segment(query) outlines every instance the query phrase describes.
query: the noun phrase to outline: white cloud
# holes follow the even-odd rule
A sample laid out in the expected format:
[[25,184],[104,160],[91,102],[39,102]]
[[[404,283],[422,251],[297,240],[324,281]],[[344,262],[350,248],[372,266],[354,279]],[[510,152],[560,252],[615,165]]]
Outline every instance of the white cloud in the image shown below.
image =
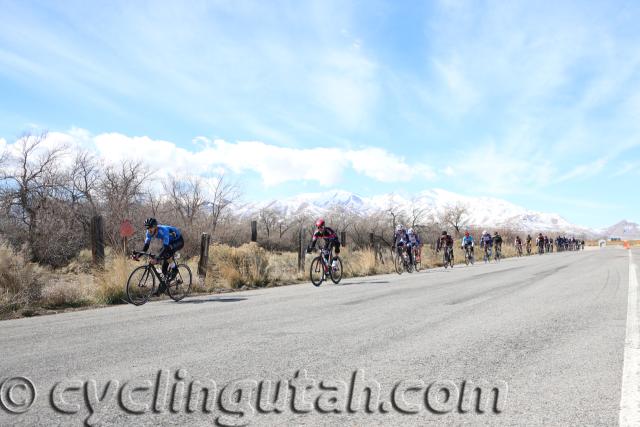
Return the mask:
[[605,167],[608,162],[608,157],[604,157],[596,160],[592,162],[587,163],[578,165],[566,173],[558,177],[556,181],[559,183],[570,180],[587,178],[598,174]]
[[[259,175],[266,186],[273,186],[287,182],[303,180],[316,182],[323,186],[329,187],[340,182],[345,171],[352,170],[357,173],[380,182],[404,182],[418,178],[432,179],[435,175],[427,164],[408,164],[405,159],[378,147],[366,147],[354,149],[346,149],[335,147],[295,148],[272,145],[257,141],[228,142],[220,139],[212,140],[205,137],[195,137],[189,150],[169,141],[152,139],[146,136],[132,137],[118,133],[105,133],[93,136],[86,130],[72,129],[69,133],[50,132],[44,146],[48,148],[63,145],[73,148],[86,148],[95,150],[99,156],[108,163],[114,163],[126,159],[142,160],[155,172],[157,178],[178,174],[185,174],[211,177],[228,170],[238,174],[255,173]],[[6,141],[0,139],[0,148]]]
[[424,164],[408,164],[404,158],[396,156],[381,148],[365,148],[357,150],[349,150],[345,152],[345,157],[351,162],[351,166],[357,172],[381,182],[405,182],[416,178],[429,179],[433,179],[435,175],[431,168]]

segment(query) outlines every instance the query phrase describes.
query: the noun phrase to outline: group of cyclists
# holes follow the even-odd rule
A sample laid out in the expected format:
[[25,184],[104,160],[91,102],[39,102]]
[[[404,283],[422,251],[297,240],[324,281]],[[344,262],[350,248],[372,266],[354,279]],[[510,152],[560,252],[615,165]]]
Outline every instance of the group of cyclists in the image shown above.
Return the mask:
[[[175,265],[169,265],[169,261],[176,252],[184,246],[184,241],[179,228],[168,225],[160,225],[155,218],[148,218],[144,223],[146,230],[143,252],[147,251],[152,239],[158,239],[162,241],[163,246],[159,254],[151,259],[152,264],[162,262],[162,274],[169,282],[175,274]],[[395,226],[392,249],[399,259],[403,259],[412,266],[420,262],[420,255],[423,244],[416,230],[412,228],[405,228],[401,223]],[[319,239],[324,239],[324,249],[332,254],[331,268],[335,270],[338,266],[337,262],[340,252],[341,243],[336,232],[331,228],[326,226],[324,219],[320,218],[315,222],[315,229],[310,242],[307,247],[308,254],[313,251]],[[583,250],[586,241],[559,235],[554,239],[540,233],[535,237],[535,243],[539,254],[550,253],[554,251],[554,243],[557,251]],[[478,241],[484,256],[485,263],[491,260],[492,254],[494,260],[499,261],[501,257],[503,238],[496,230],[492,235],[485,230]],[[453,256],[454,238],[445,230],[441,234],[436,243],[436,254],[443,250],[443,259],[445,267],[449,264],[453,267]],[[461,240],[461,248],[465,254],[465,261],[473,263],[475,240],[467,229]],[[514,244],[518,256],[523,256],[523,240],[517,235]],[[531,254],[534,240],[529,233],[524,241],[526,253]],[[163,283],[157,293],[164,292]],[[140,257],[134,256],[136,260]]]

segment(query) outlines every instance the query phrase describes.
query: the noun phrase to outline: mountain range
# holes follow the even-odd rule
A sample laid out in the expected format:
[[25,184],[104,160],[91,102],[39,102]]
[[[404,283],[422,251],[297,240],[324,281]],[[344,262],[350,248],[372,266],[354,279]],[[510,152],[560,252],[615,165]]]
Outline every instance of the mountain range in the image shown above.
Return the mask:
[[507,228],[529,232],[560,232],[591,237],[604,236],[617,236],[630,239],[636,237],[640,240],[640,225],[625,220],[606,229],[592,229],[571,223],[556,213],[549,213],[531,210],[514,204],[502,199],[490,197],[470,197],[439,189],[432,189],[421,192],[410,198],[396,194],[386,194],[369,197],[363,197],[351,192],[340,190],[301,194],[288,198],[249,204],[244,209],[247,214],[258,212],[263,209],[268,209],[286,217],[305,213],[315,216],[323,216],[330,210],[337,206],[362,214],[385,211],[392,207],[407,212],[416,207],[424,211],[426,215],[436,216],[450,206],[462,206],[467,209],[466,224],[470,226],[493,228]]

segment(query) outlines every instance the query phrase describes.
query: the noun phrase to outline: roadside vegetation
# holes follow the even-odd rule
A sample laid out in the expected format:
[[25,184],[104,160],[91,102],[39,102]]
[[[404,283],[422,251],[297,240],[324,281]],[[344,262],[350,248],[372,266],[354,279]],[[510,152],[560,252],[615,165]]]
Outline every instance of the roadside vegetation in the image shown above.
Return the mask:
[[[297,251],[310,240],[315,219],[307,210],[284,214],[269,206],[256,210],[245,209],[239,185],[222,175],[206,179],[187,175],[158,176],[142,161],[128,160],[117,163],[109,163],[89,152],[49,143],[48,134],[25,134],[0,152],[0,317],[4,318],[122,303],[125,299],[125,285],[131,271],[140,264],[128,258],[132,250],[141,248],[144,235],[142,223],[146,217],[156,217],[161,223],[174,225],[182,230],[186,246],[179,252],[194,274],[193,292],[225,292],[231,290],[284,285],[308,280],[308,271],[312,256],[307,256],[305,272],[298,272]],[[446,206],[438,211],[427,211],[416,202],[409,209],[401,210],[389,199],[388,207],[364,214],[339,205],[331,206],[324,215],[328,225],[341,234],[346,232],[346,244],[341,253],[345,277],[350,277],[393,272],[391,247],[395,226],[401,223],[416,230],[424,243],[422,268],[441,266],[441,255],[434,254],[434,246],[442,230],[447,230],[456,238],[455,259],[457,263],[463,262],[464,256],[458,245],[460,235],[467,227],[467,209],[464,205]],[[92,224],[97,217],[103,223],[105,254],[104,264],[96,264],[91,252]],[[202,232],[212,236],[206,280],[200,280],[196,276]],[[500,230],[505,242],[503,253],[506,258],[516,252],[510,244],[517,233],[511,229]],[[126,238],[121,234],[122,224],[132,224],[133,234]],[[257,239],[251,243],[251,221],[256,223]],[[481,230],[471,228],[472,234],[478,239]],[[476,249],[476,259],[481,259],[481,253]],[[152,245],[152,253],[160,248]]]

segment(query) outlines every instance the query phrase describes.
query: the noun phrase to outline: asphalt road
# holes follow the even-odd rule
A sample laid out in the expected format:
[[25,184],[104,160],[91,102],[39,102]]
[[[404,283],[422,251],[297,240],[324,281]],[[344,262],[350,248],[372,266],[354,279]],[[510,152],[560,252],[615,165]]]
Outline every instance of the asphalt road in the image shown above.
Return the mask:
[[[15,416],[0,408],[0,425],[95,425],[238,424],[265,425],[617,425],[619,420],[627,312],[630,258],[627,251],[611,248],[506,260],[498,264],[430,270],[416,274],[388,275],[346,280],[340,285],[324,284],[318,289],[309,284],[194,298],[178,303],[160,300],[141,307],[123,306],[34,318],[0,322],[1,380],[13,377],[28,376],[38,394],[29,411]],[[266,392],[252,383],[279,379],[293,381],[281,413],[257,410],[258,391]],[[501,399],[490,399],[481,414],[469,399],[462,401],[463,382],[497,386]],[[189,398],[180,396],[197,395],[197,383],[206,384],[207,379],[215,381],[217,398],[210,414],[194,404],[188,413]],[[380,383],[380,399],[371,414],[364,410],[367,394],[351,384],[360,377]],[[2,385],[3,400],[16,409],[29,402],[30,388]],[[302,395],[303,371],[317,383]],[[159,370],[167,370],[170,380],[157,379]],[[361,409],[354,407],[362,396]]]

